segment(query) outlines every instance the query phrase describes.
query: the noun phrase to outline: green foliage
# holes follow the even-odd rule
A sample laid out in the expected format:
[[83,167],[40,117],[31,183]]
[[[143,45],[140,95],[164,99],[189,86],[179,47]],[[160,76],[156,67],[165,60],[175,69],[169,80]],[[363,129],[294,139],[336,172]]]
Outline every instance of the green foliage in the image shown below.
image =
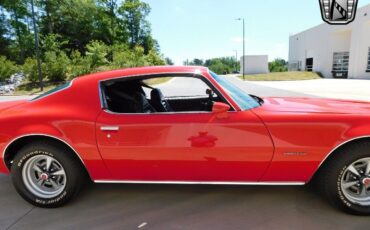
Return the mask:
[[269,71],[272,72],[284,72],[288,71],[288,63],[283,59],[278,58],[276,59],[268,64],[269,68]]
[[232,71],[232,67],[229,66],[224,63],[219,59],[217,59],[213,61],[212,62],[208,67],[210,70],[218,74],[224,74],[231,73]]
[[31,82],[35,82],[39,80],[38,76],[37,61],[35,58],[27,58],[25,61],[25,62],[22,67],[22,70],[27,77],[27,79]]
[[200,59],[195,59],[188,63],[185,63],[189,65],[204,66],[208,67],[209,69],[218,74],[223,74],[227,73],[228,74],[240,69],[240,63],[236,61],[235,62],[235,58],[227,57],[220,57],[222,58],[218,58],[208,59],[204,61]]
[[[164,59],[161,54],[158,42],[152,37],[150,24],[147,20],[150,10],[150,5],[140,0],[68,0],[64,1],[56,0],[35,0],[36,18],[39,31],[42,71],[45,80],[51,82],[60,81],[93,72],[110,69],[154,65],[165,65]],[[12,72],[15,65],[12,61],[24,66],[20,67],[33,83],[38,81],[37,63],[35,58],[34,31],[29,1],[17,0],[0,0],[0,54],[5,56],[11,61],[0,59],[5,64],[1,67],[2,79],[8,78],[9,74],[4,71]]]
[[139,46],[134,47],[133,51],[129,47],[121,45],[116,45],[118,46],[113,47],[113,61],[112,66],[116,68],[136,67],[145,66],[159,65],[163,65],[166,63],[165,62],[161,56],[155,51],[154,50],[150,50],[147,55],[145,55],[143,47]]
[[199,59],[198,60],[197,58],[193,60],[190,65],[194,65],[199,66],[205,65],[204,64],[203,60]]
[[145,57],[147,64],[148,65],[155,66],[160,65],[164,65],[166,64],[162,57],[157,54],[154,50],[150,50],[148,54]]
[[107,56],[109,49],[107,45],[100,41],[93,40],[88,44],[87,45],[87,51],[86,56],[90,58],[91,62],[91,67],[94,68],[98,67],[99,66],[104,65],[108,63]]
[[151,33],[150,29],[150,25],[146,18],[150,12],[150,6],[146,3],[139,0],[125,0],[122,4],[118,9],[118,13],[122,16],[123,22],[126,26],[125,28],[127,32],[128,36],[128,41],[131,47],[132,48],[138,45],[142,46],[145,50],[146,55],[154,44],[154,42],[150,34]]
[[174,62],[168,57],[166,57],[165,60],[166,65],[174,65]]
[[13,74],[17,72],[17,67],[14,62],[13,62],[9,60],[5,58],[7,57],[1,56],[0,57],[0,64],[1,62],[0,69],[0,80],[2,81],[7,79]]
[[45,55],[45,69],[44,73],[48,78],[51,82],[63,81],[66,79],[67,75],[67,69],[70,62],[69,58],[67,56],[64,52],[60,52],[48,51]]
[[48,52],[59,52],[61,49],[63,45],[67,44],[67,41],[63,40],[59,34],[49,34],[45,36],[44,36],[42,40],[42,45],[43,51]]
[[71,57],[70,74],[70,78],[73,78],[90,73],[92,71],[91,66],[91,59],[88,57],[83,57],[79,51],[74,51],[73,53],[72,51]]

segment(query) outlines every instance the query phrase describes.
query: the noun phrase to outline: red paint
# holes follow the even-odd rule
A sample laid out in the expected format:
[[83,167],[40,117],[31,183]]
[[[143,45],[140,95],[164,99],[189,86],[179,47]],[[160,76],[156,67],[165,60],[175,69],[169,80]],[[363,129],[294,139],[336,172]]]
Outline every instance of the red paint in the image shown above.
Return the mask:
[[[257,182],[305,182],[310,179],[326,156],[336,147],[351,139],[364,136],[370,136],[370,103],[327,99],[281,98],[265,98],[265,103],[260,107],[247,111],[240,111],[239,107],[208,73],[207,69],[199,67],[148,67],[113,71],[93,74],[75,79],[71,87],[36,101],[0,102],[0,153],[13,140],[21,136],[39,134],[51,136],[62,140],[73,147],[83,161],[93,180],[146,180]],[[98,86],[99,81],[128,76],[157,74],[162,73],[195,73],[201,75],[217,88],[237,111],[221,113],[226,109],[221,105],[216,105],[214,113],[143,114],[114,114],[101,110]],[[119,131],[101,131],[101,126],[119,126]],[[0,154],[0,172],[9,173]]]

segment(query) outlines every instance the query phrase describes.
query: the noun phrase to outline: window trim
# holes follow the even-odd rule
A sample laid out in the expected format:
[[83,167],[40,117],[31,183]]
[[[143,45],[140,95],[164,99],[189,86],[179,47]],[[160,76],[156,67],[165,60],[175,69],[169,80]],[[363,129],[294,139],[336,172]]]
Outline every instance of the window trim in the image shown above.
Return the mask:
[[[61,85],[49,90],[49,91],[44,92],[44,93],[37,96],[28,100],[30,102],[38,101],[39,100],[43,99],[60,92],[69,89],[71,87],[72,87],[74,79],[70,81],[65,83],[66,84]],[[54,90],[57,88],[63,86],[63,85],[67,85],[65,87]],[[50,93],[49,93],[50,91],[54,91]]]
[[98,85],[100,105],[102,110],[107,113],[115,115],[162,115],[185,114],[212,114],[212,111],[190,111],[170,112],[166,112],[144,113],[119,113],[111,111],[107,108],[107,104],[104,93],[104,90],[102,90],[103,83],[111,81],[120,81],[122,78],[122,81],[131,80],[129,79],[135,78],[143,80],[147,79],[165,77],[183,77],[196,78],[202,81],[213,90],[221,96],[224,101],[226,101],[232,110],[227,112],[236,112],[238,111],[233,105],[217,88],[210,80],[201,73],[187,72],[181,72],[177,73],[162,73],[144,74],[125,76],[116,77],[108,79],[98,81]]

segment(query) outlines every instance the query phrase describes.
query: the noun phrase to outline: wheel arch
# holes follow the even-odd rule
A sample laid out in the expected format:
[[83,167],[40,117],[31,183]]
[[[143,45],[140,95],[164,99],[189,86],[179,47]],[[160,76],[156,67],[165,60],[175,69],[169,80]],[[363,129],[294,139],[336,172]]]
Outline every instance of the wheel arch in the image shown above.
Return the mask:
[[91,179],[91,177],[82,158],[81,158],[76,150],[68,143],[64,140],[60,138],[51,135],[43,134],[30,134],[26,135],[23,135],[16,138],[9,142],[7,146],[5,148],[3,154],[3,159],[5,164],[10,171],[11,164],[17,152],[23,147],[29,143],[37,141],[45,141],[47,142],[56,144],[70,150],[71,155],[75,158],[75,160],[79,162],[81,167],[82,167],[89,179]]
[[313,180],[319,175],[321,170],[326,167],[324,166],[333,159],[340,153],[342,149],[348,148],[351,146],[361,142],[370,142],[370,135],[368,136],[362,136],[353,138],[346,141],[338,145],[326,155],[326,156],[321,162],[317,168],[313,175],[308,182],[312,181]]

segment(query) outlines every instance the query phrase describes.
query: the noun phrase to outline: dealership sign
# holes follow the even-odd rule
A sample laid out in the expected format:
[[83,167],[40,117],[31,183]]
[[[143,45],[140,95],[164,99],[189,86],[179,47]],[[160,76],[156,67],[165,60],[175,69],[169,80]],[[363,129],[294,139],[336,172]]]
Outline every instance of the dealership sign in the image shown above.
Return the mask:
[[321,11],[322,17],[324,21],[330,24],[336,25],[340,25],[347,24],[353,21],[355,18],[357,7],[358,0],[319,0]]

